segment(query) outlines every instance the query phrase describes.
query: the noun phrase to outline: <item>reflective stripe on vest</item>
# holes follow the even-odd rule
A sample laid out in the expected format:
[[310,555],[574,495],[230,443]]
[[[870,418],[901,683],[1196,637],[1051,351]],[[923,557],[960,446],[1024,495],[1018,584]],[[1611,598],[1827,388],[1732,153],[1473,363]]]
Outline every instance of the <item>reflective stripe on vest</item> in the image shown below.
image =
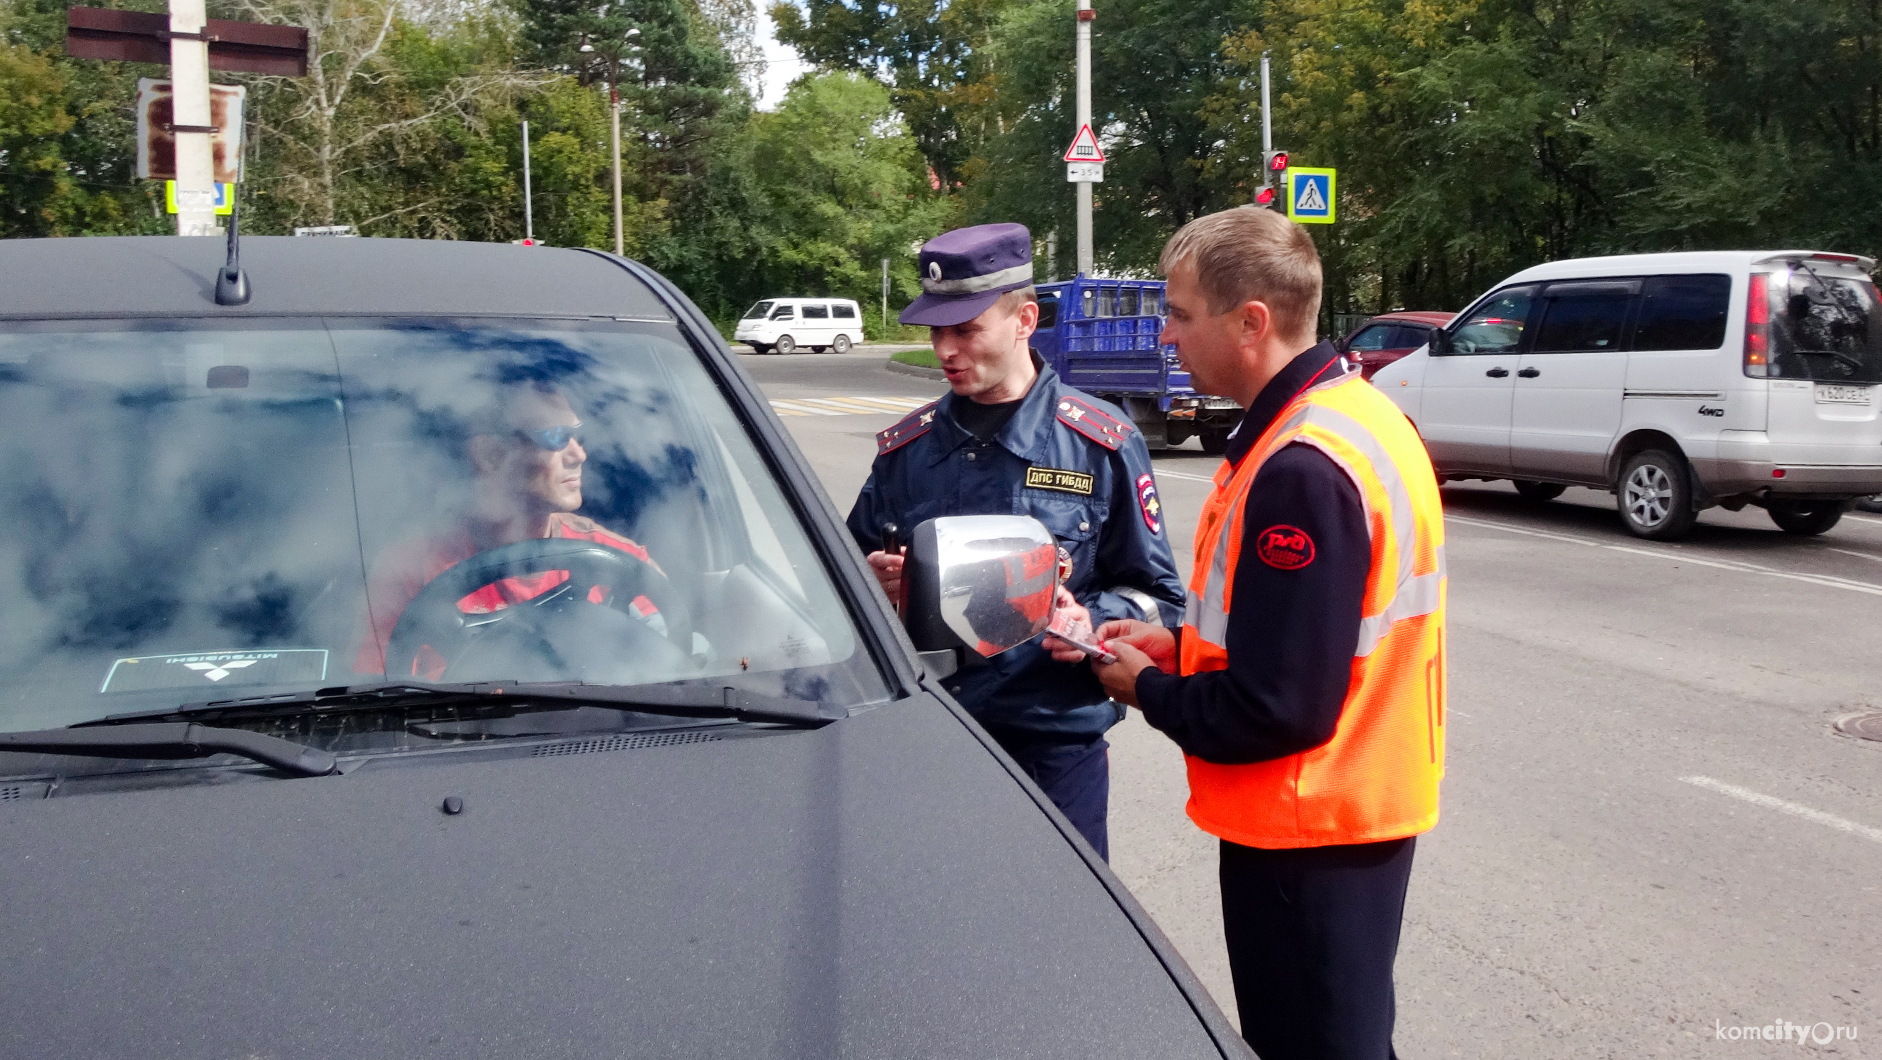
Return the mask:
[[1388,400],[1353,373],[1313,386],[1293,399],[1237,468],[1223,463],[1199,524],[1181,649],[1183,674],[1227,668],[1226,637],[1249,491],[1264,462],[1290,443],[1310,444],[1344,471],[1360,495],[1372,548],[1349,689],[1335,735],[1326,745],[1282,759],[1244,765],[1213,764],[1190,758],[1191,815],[1202,828],[1230,841],[1258,847],[1287,847],[1375,841],[1419,833],[1436,821],[1437,781],[1442,776],[1443,678],[1442,633],[1445,580],[1442,518],[1434,475],[1415,432]]

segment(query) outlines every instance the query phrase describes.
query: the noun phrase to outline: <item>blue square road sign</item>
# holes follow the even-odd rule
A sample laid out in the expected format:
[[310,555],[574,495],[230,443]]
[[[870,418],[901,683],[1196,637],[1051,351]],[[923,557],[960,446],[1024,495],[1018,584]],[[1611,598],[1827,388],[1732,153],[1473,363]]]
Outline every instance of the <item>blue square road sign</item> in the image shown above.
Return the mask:
[[1332,168],[1292,167],[1288,172],[1287,217],[1300,223],[1333,223],[1336,219],[1336,170]]

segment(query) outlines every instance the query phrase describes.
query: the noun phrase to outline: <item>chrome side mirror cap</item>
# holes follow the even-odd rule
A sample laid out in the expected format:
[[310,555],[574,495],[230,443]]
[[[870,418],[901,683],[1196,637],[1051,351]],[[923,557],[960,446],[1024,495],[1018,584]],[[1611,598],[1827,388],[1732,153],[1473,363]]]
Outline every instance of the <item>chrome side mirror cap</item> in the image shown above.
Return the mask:
[[1045,630],[1051,618],[1058,581],[1058,543],[1043,524],[1029,516],[945,516],[920,523],[911,534],[903,576],[907,603],[905,619],[914,647],[925,652],[962,647],[989,658],[1035,638]]

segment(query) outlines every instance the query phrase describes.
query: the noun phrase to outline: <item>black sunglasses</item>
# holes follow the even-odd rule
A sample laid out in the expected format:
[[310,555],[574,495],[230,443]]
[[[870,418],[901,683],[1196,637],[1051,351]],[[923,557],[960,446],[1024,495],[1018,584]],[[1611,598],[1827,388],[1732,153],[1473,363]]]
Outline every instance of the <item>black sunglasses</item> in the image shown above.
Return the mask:
[[573,425],[557,425],[533,430],[517,429],[516,434],[521,438],[540,450],[551,452],[558,452],[564,449],[573,441],[579,440],[578,432],[583,425],[579,422]]

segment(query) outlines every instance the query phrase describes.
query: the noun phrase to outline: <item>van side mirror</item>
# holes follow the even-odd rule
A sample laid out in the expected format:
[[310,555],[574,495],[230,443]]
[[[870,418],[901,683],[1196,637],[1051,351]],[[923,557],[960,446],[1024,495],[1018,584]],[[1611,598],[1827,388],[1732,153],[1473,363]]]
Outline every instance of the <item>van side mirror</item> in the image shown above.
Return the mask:
[[1450,334],[1446,329],[1438,328],[1431,331],[1428,346],[1430,354],[1437,355],[1443,355],[1452,352],[1453,347]]
[[905,623],[914,646],[923,653],[960,648],[988,658],[1031,640],[1045,630],[1052,614],[1059,573],[1057,541],[1039,520],[1023,516],[955,516],[928,520],[918,525],[910,537],[903,577],[906,595]]

